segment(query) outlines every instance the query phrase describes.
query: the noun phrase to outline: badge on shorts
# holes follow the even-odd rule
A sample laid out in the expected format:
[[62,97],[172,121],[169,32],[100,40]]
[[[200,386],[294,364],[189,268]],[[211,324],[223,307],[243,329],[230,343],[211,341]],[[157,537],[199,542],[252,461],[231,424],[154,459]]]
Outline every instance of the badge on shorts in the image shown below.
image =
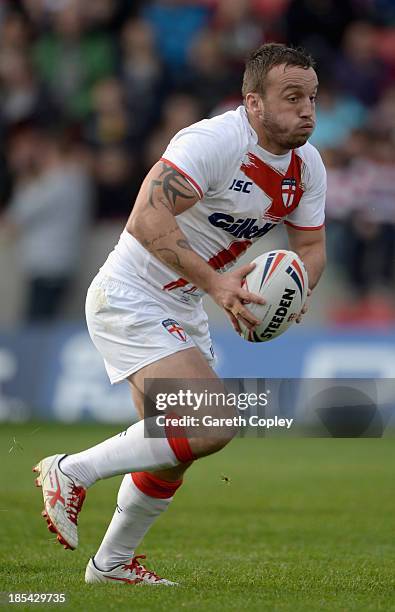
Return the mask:
[[171,319],[167,319],[163,321],[162,320],[162,324],[167,331],[171,334],[173,335],[179,340],[183,342],[186,342],[187,338],[186,334],[184,330],[175,320]]

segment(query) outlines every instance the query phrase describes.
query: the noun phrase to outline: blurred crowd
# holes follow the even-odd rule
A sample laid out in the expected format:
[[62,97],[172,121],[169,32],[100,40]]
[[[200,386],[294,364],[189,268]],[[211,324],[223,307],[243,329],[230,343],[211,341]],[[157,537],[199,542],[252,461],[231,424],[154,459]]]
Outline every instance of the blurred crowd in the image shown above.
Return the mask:
[[240,88],[245,56],[263,42],[275,41],[304,46],[315,56],[320,83],[317,129],[310,141],[320,149],[328,170],[327,210],[329,261],[351,292],[347,303],[330,314],[338,322],[394,320],[393,281],[395,250],[395,6],[394,0],[97,0],[3,0],[0,5],[0,226],[21,243],[19,250],[30,288],[26,316],[29,321],[55,317],[78,268],[80,248],[88,229],[103,220],[126,219],[145,173],[161,155],[171,137],[182,128],[202,118],[235,108],[241,103]]

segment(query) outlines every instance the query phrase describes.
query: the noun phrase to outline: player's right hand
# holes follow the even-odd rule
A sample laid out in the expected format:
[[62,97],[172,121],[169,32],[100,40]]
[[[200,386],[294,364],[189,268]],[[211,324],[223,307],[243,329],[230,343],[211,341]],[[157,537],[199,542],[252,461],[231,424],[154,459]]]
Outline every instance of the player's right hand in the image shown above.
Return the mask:
[[225,310],[235,330],[239,333],[240,331],[239,322],[242,322],[248,329],[252,330],[261,322],[245,305],[250,303],[265,304],[264,298],[248,291],[242,287],[242,281],[255,267],[255,263],[250,263],[228,272],[216,276],[213,285],[207,292],[218,305]]

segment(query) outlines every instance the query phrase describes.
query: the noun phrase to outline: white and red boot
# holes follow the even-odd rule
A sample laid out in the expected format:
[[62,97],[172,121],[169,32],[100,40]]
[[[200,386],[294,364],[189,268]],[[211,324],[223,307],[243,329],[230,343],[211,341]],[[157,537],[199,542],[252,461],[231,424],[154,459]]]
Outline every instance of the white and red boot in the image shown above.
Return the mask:
[[137,555],[131,559],[128,563],[119,565],[108,571],[102,571],[95,565],[93,557],[90,559],[87,566],[85,576],[85,583],[91,583],[114,582],[120,582],[133,585],[142,584],[153,586],[177,586],[177,583],[171,581],[164,578],[159,577],[154,571],[148,570],[139,562],[139,559],[145,559],[145,555]]
[[75,483],[73,479],[63,473],[59,465],[60,461],[67,455],[59,454],[53,456],[47,457],[40,461],[33,469],[38,475],[35,481],[35,485],[42,488],[44,503],[44,508],[42,515],[47,522],[49,531],[57,534],[57,540],[67,549],[74,550],[78,545],[78,533],[77,529],[78,515],[82,507],[87,489]]

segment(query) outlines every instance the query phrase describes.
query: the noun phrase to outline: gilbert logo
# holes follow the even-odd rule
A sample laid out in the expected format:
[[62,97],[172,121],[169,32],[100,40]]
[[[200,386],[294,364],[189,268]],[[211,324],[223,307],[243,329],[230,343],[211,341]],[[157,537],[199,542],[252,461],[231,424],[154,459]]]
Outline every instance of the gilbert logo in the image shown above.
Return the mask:
[[235,237],[240,239],[244,238],[249,239],[254,238],[258,238],[264,235],[273,228],[276,224],[267,221],[264,225],[258,225],[258,218],[236,218],[229,214],[220,212],[215,212],[208,217],[208,221],[215,227],[218,227],[231,234]]

